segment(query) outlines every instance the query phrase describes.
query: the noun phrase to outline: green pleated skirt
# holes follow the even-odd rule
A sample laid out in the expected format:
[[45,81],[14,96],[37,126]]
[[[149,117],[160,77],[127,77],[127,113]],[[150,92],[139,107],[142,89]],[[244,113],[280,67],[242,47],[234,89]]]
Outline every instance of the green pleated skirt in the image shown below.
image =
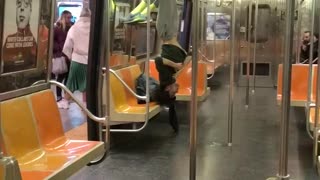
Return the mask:
[[68,80],[66,85],[68,89],[72,92],[78,91],[83,92],[87,91],[86,90],[86,82],[87,70],[87,66],[86,64],[82,64],[77,62],[71,61],[70,69],[68,77]]

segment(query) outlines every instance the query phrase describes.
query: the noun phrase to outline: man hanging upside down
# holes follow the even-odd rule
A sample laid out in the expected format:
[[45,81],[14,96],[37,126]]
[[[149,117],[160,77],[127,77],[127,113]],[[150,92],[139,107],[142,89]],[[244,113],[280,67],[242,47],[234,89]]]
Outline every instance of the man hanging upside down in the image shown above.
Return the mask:
[[170,123],[175,131],[175,132],[179,132],[179,127],[176,114],[175,105],[175,96],[178,91],[179,86],[176,82],[175,78],[184,66],[188,64],[190,58],[187,60],[187,52],[182,48],[178,42],[177,37],[178,30],[179,24],[178,18],[177,5],[175,0],[159,0],[158,15],[156,24],[158,33],[162,41],[161,55],[155,59],[156,67],[159,73],[160,88],[154,93],[154,99],[161,105],[165,105],[169,107],[169,117]]
[[[175,132],[179,132],[179,126],[176,114],[175,105],[175,96],[178,91],[179,86],[176,82],[175,78],[181,70],[188,62],[185,61],[187,57],[187,52],[182,48],[178,42],[177,37],[179,24],[178,17],[177,5],[175,0],[154,0],[152,4],[150,4],[150,10],[158,7],[158,14],[156,26],[160,39],[162,40],[161,55],[155,59],[156,68],[157,68],[159,76],[160,85],[151,96],[158,104],[163,105],[169,107],[169,121]],[[147,4],[146,0],[142,0],[138,6],[131,12],[125,23],[135,23],[146,22],[147,10]]]

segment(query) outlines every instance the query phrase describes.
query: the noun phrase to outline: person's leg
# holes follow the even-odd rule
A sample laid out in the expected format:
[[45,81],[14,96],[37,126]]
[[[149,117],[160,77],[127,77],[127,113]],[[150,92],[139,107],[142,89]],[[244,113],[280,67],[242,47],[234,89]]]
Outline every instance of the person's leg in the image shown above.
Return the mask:
[[174,39],[176,39],[178,31],[179,22],[178,18],[177,5],[176,1],[172,0],[159,0],[158,14],[156,28],[157,26],[158,33],[161,39],[165,42]]
[[138,14],[142,11],[144,10],[144,9],[147,5],[147,4],[146,0],[142,0],[137,7],[133,9],[130,13],[130,16],[134,16]]
[[[68,89],[72,92],[74,92],[74,83],[76,75],[76,72],[75,67],[76,69],[75,63],[71,61],[72,62],[67,63],[68,67],[70,64],[69,73],[68,71],[65,75],[65,84]],[[64,97],[58,104],[58,107],[64,109],[68,109],[69,107],[69,101],[71,100],[71,96],[65,92]]]
[[[147,18],[148,9],[147,2],[148,1],[144,0],[129,14],[129,17],[123,22],[126,23],[137,23],[137,22],[141,23],[145,23],[147,19],[146,16]],[[150,4],[151,3],[149,7],[150,7],[150,11],[151,11],[157,8],[159,3],[157,2],[160,0],[150,0]]]
[[[61,88],[60,88],[56,86],[55,89],[56,87],[56,101],[58,102],[62,99],[61,92]],[[57,80],[59,77],[59,75],[54,75],[56,74],[51,73],[51,79]]]
[[173,103],[170,103],[169,110],[169,119],[170,125],[171,125],[175,132],[179,132],[179,125],[177,116],[175,106],[175,102],[171,102]]
[[[159,0],[155,0],[154,2],[150,4],[150,11],[154,10],[155,9],[159,6]],[[142,10],[140,14],[144,16],[147,16],[148,9],[146,6],[143,11]]]
[[[60,101],[62,98],[62,89],[58,87],[55,89],[57,89],[56,92],[57,90],[57,94],[58,100],[56,101]],[[60,74],[58,75],[57,76],[57,81],[61,83],[62,83],[65,78],[66,74]]]

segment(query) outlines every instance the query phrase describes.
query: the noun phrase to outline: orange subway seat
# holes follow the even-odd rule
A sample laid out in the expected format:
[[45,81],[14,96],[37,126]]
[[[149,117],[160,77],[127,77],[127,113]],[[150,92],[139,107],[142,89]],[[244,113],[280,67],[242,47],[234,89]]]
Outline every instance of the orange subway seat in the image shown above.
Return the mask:
[[[135,91],[136,81],[136,80],[141,74],[142,73],[139,66],[138,65],[134,65],[116,71],[116,72],[122,79],[131,89]],[[125,88],[127,102],[129,106],[134,106],[141,109],[145,109],[145,104],[139,104],[137,103],[137,99],[128,89],[123,86],[124,90]],[[153,102],[148,105],[152,106],[154,106],[157,104]],[[139,111],[138,108],[137,110]]]
[[[291,84],[291,102],[292,106],[305,106],[306,100],[307,102],[308,84],[308,76],[309,74],[308,65],[302,64],[294,64],[293,66],[292,64]],[[277,94],[277,96],[278,104],[282,99],[282,84],[283,72],[283,68],[282,64],[280,64],[278,70]]]
[[[122,79],[131,89],[135,91],[135,80],[131,75],[131,73],[130,68],[125,68],[117,71],[116,72]],[[123,86],[123,87],[125,91],[126,99],[129,106],[136,105],[137,105],[137,99],[128,89]],[[137,66],[136,66],[136,67],[140,68]]]
[[317,68],[318,66],[317,65],[313,65],[313,69],[312,80],[312,89],[311,100],[312,102],[316,102],[316,98],[317,86],[317,73],[318,75]]
[[[182,71],[177,77],[177,82],[179,85],[179,89],[176,95],[178,95],[177,96],[178,101],[180,97],[191,97],[191,88],[192,84],[191,83],[192,77],[192,73],[191,60],[188,65]],[[202,62],[198,62],[198,72],[197,81],[198,79],[197,94],[199,96],[204,96],[206,93],[207,87],[206,82],[207,80],[206,75],[207,75],[206,70],[206,64]],[[156,68],[155,62],[154,60],[150,60],[150,68],[149,73],[150,71],[150,76],[158,80],[158,72]]]
[[63,155],[59,155],[46,152],[41,148],[35,124],[33,120],[33,115],[30,109],[29,103],[26,97],[22,97],[6,101],[1,103],[1,125],[2,131],[1,131],[3,143],[3,148],[8,155],[13,156],[18,160],[21,171],[29,170],[42,171],[53,171],[58,169],[69,163],[74,157],[70,156]]
[[[186,68],[182,70],[181,74],[179,74],[177,78],[177,83],[180,85],[179,90],[177,94],[177,96],[191,96],[192,86],[192,70],[191,63],[189,63]],[[197,96],[201,96],[205,94],[207,86],[206,85],[206,80],[207,82],[206,75],[206,64],[204,63],[199,63],[198,66],[198,71],[197,82],[198,80],[197,89]]]
[[157,80],[158,82],[159,80],[159,76],[158,72],[156,68],[155,60],[150,60],[149,63],[149,71],[150,77],[151,77]]
[[73,155],[76,154],[82,154],[95,147],[100,142],[90,141],[84,141],[70,140],[65,136],[62,125],[60,115],[55,99],[53,92],[50,90],[47,90],[34,94],[30,96],[32,107],[33,112],[35,117],[39,132],[40,141],[45,150],[49,152],[61,153],[65,153]]
[[[125,86],[121,83],[119,79],[116,78],[114,74],[110,73],[111,103],[110,101],[111,111],[111,121],[126,122],[144,122],[147,113],[145,104],[137,104],[137,98],[128,91]],[[140,67],[138,65],[134,65],[115,71],[120,77],[131,89],[135,91],[135,83],[136,79],[141,73]],[[160,112],[160,107],[154,103],[150,103],[149,110],[149,119],[151,118]]]
[[42,180],[44,179],[53,173],[53,171],[22,171],[21,174],[23,180]]

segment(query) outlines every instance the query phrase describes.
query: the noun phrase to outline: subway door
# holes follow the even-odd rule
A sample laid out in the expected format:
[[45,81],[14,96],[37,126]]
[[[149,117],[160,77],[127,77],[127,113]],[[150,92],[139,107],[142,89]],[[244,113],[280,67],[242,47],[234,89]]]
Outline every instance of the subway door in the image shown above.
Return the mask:
[[255,21],[256,15],[256,8],[255,1],[242,1],[241,8],[240,33],[240,63],[238,64],[239,74],[238,83],[240,86],[261,87],[273,87],[274,85],[273,81],[274,77],[274,73],[273,68],[275,67],[276,61],[274,57],[274,44],[277,37],[272,35],[275,34],[274,29],[272,21],[272,8],[270,4],[266,3],[266,1],[263,2],[259,1],[258,8],[257,21]]

